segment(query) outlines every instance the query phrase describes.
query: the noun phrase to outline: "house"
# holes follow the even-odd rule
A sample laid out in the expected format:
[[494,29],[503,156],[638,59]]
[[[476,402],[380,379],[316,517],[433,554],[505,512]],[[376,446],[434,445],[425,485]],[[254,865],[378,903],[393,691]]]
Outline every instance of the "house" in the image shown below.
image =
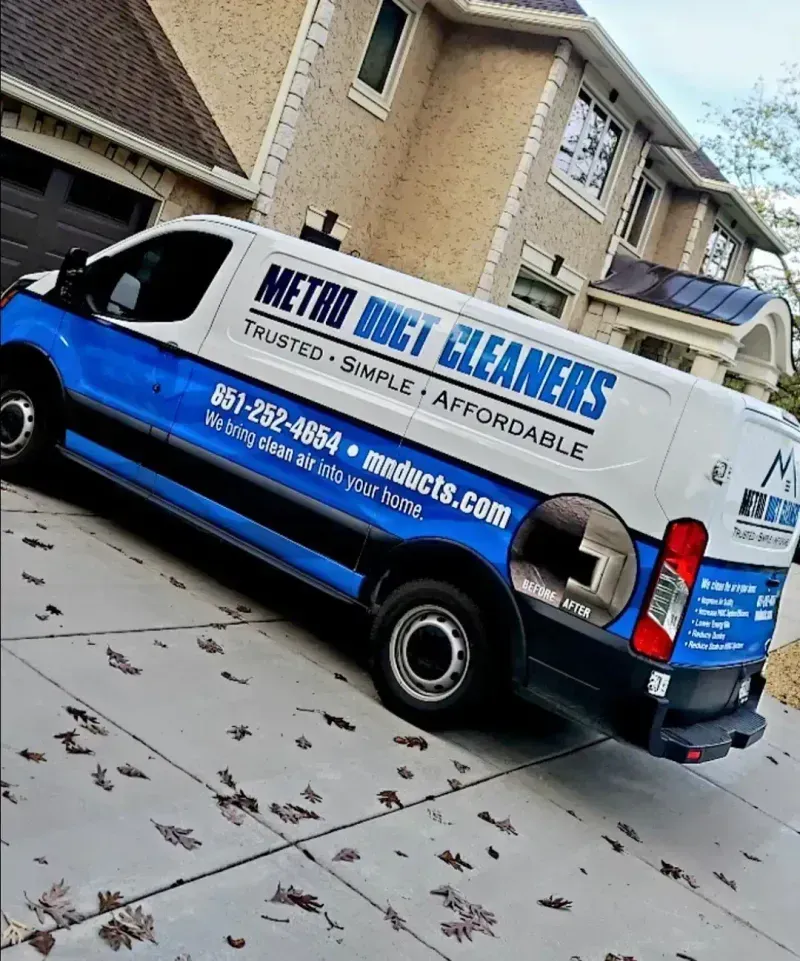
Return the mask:
[[789,308],[783,300],[740,286],[752,251],[786,252],[783,244],[706,156],[602,27],[573,0],[234,0],[189,3],[171,0],[2,0],[3,281],[24,270],[53,265],[73,243],[95,249],[157,221],[200,211],[242,217],[475,295],[717,381],[734,375],[752,396],[768,398],[780,374],[792,369]]

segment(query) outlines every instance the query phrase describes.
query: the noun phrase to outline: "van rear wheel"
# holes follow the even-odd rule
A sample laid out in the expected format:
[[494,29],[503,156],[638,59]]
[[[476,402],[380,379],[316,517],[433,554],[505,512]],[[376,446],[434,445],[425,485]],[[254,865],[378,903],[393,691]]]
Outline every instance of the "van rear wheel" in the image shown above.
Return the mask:
[[480,607],[466,594],[451,584],[434,580],[416,580],[400,585],[387,596],[376,613],[371,633],[372,673],[375,685],[384,704],[395,713],[422,726],[442,726],[464,719],[468,713],[477,711],[488,698],[497,667],[490,662],[486,623]]
[[5,375],[0,386],[0,467],[3,477],[10,479],[21,479],[33,472],[53,449],[54,437],[49,425],[51,413],[48,409],[46,393],[32,377],[30,385],[23,379]]

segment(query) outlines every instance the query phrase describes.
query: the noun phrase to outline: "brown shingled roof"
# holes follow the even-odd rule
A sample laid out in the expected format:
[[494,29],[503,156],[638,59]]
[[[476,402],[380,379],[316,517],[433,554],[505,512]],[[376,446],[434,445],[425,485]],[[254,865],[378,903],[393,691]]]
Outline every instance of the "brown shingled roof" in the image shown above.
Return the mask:
[[216,165],[240,175],[244,173],[205,104],[145,0],[2,0],[2,58],[3,72],[208,167]]
[[684,151],[682,155],[697,174],[704,178],[728,183],[727,179],[712,160],[701,148],[694,152]]
[[551,13],[564,14],[580,16],[586,16],[585,12],[575,0],[488,0],[488,2],[500,5],[504,5],[524,7],[533,10]]

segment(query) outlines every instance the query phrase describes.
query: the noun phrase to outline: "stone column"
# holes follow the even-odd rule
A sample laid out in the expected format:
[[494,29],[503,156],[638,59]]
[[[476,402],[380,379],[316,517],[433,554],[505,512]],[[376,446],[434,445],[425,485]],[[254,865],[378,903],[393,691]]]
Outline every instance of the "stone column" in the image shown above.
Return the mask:
[[[694,359],[691,370],[691,374],[699,378],[713,381],[717,381],[721,366],[717,358],[710,355],[698,353]],[[722,371],[724,377],[724,367]]]
[[609,345],[623,350],[627,337],[630,332],[630,328],[626,327],[613,327],[610,333],[608,341]]
[[745,385],[743,392],[746,395],[765,402],[769,402],[771,393],[769,389],[757,383],[748,381]]

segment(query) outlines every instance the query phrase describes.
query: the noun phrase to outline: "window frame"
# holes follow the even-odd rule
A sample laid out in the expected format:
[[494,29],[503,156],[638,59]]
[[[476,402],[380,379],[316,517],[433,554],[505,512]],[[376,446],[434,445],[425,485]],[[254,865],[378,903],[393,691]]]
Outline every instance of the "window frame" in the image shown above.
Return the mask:
[[348,94],[348,98],[364,108],[381,120],[387,119],[421,15],[421,8],[412,0],[389,0],[406,13],[407,18],[389,69],[383,91],[379,92],[358,78],[375,30],[379,14],[386,0],[377,0],[367,36],[362,48]]
[[[744,246],[744,242],[722,217],[716,216],[713,222],[699,270],[699,275],[717,282],[727,282],[736,265]],[[704,268],[707,261],[709,261],[719,239],[720,232],[726,235],[733,245],[732,251],[722,277],[717,277],[705,272]],[[717,241],[709,248],[710,240],[716,230],[718,234]]]
[[[620,244],[633,253],[641,256],[649,243],[652,228],[665,191],[665,183],[656,177],[650,171],[644,170],[638,180],[633,204],[627,215],[627,222],[623,228],[624,232],[620,235]],[[628,239],[637,211],[637,203],[641,202],[640,186],[646,180],[654,189],[655,193],[640,236],[639,242],[635,245]]]
[[[553,159],[547,182],[599,222],[603,223],[608,215],[608,202],[614,191],[621,166],[631,139],[631,133],[635,125],[618,103],[612,104],[601,91],[604,85],[587,67],[572,103]],[[613,121],[619,126],[621,131],[617,148],[602,191],[597,198],[574,178],[555,165],[575,106],[582,93],[590,99],[590,111],[583,125],[573,156],[573,161],[585,136],[591,112],[591,107],[595,104],[607,114],[607,123]],[[588,173],[593,169],[597,157],[595,153]]]
[[576,300],[585,283],[586,278],[579,274],[567,265],[563,265],[558,277],[553,276],[551,272],[553,256],[525,241],[520,261],[514,280],[514,285],[522,272],[527,272],[532,278],[558,291],[566,296],[561,316],[557,317],[514,297],[513,292],[513,284],[506,305],[509,308],[538,320],[567,329]]

